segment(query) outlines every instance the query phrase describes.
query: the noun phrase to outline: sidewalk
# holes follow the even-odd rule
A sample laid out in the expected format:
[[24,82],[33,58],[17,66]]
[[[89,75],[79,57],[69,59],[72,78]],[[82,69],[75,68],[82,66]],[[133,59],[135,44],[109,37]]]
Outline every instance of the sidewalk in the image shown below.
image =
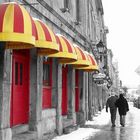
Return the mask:
[[[99,111],[97,115],[96,113],[96,116],[93,117],[93,121],[87,121],[85,125],[87,127],[83,128],[80,128],[77,130],[69,134],[64,135],[55,137],[53,140],[85,140],[89,138],[90,136],[94,136],[96,133],[100,131],[100,129],[97,129],[98,127],[103,125],[107,125],[109,123],[110,119],[110,113],[106,113],[104,108],[100,113]],[[93,126],[95,126],[99,126],[96,128]],[[88,127],[89,126],[91,127]]]

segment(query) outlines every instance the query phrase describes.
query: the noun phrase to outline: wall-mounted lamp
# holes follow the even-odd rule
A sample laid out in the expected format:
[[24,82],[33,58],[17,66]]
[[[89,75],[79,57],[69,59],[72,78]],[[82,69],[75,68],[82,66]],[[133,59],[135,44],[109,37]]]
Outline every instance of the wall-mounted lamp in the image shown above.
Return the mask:
[[100,41],[97,45],[98,52],[101,54],[105,54],[104,53],[106,50],[105,46],[101,40]]

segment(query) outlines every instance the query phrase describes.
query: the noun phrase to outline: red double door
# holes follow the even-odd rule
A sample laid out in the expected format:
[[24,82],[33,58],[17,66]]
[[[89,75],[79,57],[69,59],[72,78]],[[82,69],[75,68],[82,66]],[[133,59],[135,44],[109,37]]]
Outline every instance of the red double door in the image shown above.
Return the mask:
[[67,80],[68,66],[64,67],[63,65],[62,70],[62,115],[67,115],[68,109],[68,100],[67,87]]
[[11,113],[10,117],[11,127],[16,125],[28,123],[29,113],[29,51],[27,50],[15,50],[14,52],[13,50],[12,67],[12,81],[11,98]]
[[79,110],[79,102],[80,98],[79,95],[80,97],[79,92],[79,71],[77,69],[75,72],[75,112],[78,112]]
[[[67,88],[68,85],[67,84],[68,77],[67,79],[68,72],[68,68],[67,65],[65,68],[63,65],[62,70],[62,115],[67,115],[68,109],[68,95],[67,91],[68,93]],[[79,97],[80,99],[79,95],[80,97],[79,92],[79,72],[80,71],[76,70],[75,75],[75,111],[78,112],[79,110],[79,99],[80,101]]]

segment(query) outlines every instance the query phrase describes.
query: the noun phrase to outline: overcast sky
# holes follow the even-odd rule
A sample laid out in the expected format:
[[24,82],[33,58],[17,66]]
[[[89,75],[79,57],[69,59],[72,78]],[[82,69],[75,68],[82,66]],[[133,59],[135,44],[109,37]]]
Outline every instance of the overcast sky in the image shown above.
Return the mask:
[[107,34],[107,47],[113,51],[114,59],[118,59],[117,60],[119,64],[119,70],[120,80],[122,80],[123,84],[124,85],[135,86],[140,85],[140,76],[137,75],[135,71],[136,69],[140,64],[140,0],[102,0],[104,11],[104,20],[105,24],[109,29],[109,34]]

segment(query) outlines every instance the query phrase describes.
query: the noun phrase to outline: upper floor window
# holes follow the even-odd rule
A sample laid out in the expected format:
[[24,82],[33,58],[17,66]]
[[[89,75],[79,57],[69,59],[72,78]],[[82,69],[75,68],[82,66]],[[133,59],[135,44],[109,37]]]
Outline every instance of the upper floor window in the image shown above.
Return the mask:
[[64,0],[64,8],[70,9],[69,8],[69,0]]
[[63,7],[61,9],[62,12],[66,12],[69,11],[70,7],[69,6],[69,2],[71,1],[67,0],[63,0]]
[[76,20],[79,21],[80,19],[80,9],[79,0],[76,0]]
[[80,0],[76,0],[76,14],[75,12],[76,16],[76,24],[79,24],[81,21],[80,17],[81,18],[80,16],[80,11],[81,13],[80,8]]

